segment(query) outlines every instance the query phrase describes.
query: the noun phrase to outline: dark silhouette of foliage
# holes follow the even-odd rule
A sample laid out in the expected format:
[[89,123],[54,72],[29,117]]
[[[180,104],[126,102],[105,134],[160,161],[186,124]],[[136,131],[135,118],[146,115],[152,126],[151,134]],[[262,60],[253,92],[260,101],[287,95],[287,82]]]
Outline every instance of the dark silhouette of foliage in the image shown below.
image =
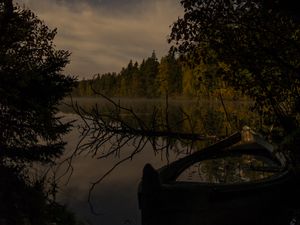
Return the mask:
[[255,108],[269,116],[273,114],[288,133],[298,127],[297,117],[299,117],[300,103],[300,80],[299,71],[300,47],[299,22],[293,15],[289,14],[289,7],[284,7],[285,11],[281,10],[283,2],[255,0],[240,0],[232,1],[210,0],[182,0],[181,3],[184,8],[185,13],[183,17],[178,19],[173,25],[169,41],[173,43],[173,49],[186,58],[189,63],[196,65],[201,62],[215,61],[218,68],[218,76],[236,89],[249,96],[256,102]]
[[158,88],[158,86],[156,82],[156,77],[158,73],[158,67],[159,63],[156,56],[155,52],[153,51],[152,55],[146,60],[141,65],[140,69],[143,76],[142,80],[144,85],[145,95],[148,97],[153,97],[157,96]]
[[182,69],[180,63],[175,57],[173,53],[169,53],[167,56],[163,57],[162,58],[160,63],[158,67],[157,81],[159,88],[159,94],[163,95],[167,94],[180,95],[182,91]]
[[61,154],[64,144],[60,137],[67,132],[70,126],[70,123],[63,124],[56,115],[57,111],[56,106],[59,102],[67,93],[71,91],[74,84],[74,78],[62,75],[62,70],[69,61],[70,52],[62,50],[56,50],[53,41],[56,34],[56,29],[51,30],[29,10],[13,5],[11,1],[2,1],[0,3],[0,97],[0,125],[1,129],[0,136],[0,153],[2,161],[10,158],[14,160],[27,161],[37,160],[42,161],[47,161]]
[[0,213],[0,224],[30,224],[34,225],[53,224],[77,224],[74,215],[66,210],[66,207],[56,203],[51,197],[46,189],[48,183],[44,177],[39,177],[34,181],[30,175],[31,163],[35,161],[46,163],[50,162],[62,153],[65,144],[62,140],[62,136],[69,130],[71,123],[61,123],[60,117],[56,115],[58,111],[56,107],[61,99],[69,93],[75,85],[75,79],[69,76],[62,75],[62,70],[69,61],[70,52],[62,50],[56,50],[53,41],[57,29],[51,30],[28,9],[24,9],[13,4],[12,0],[0,0],[0,198],[1,202]]
[[45,188],[45,182],[44,178],[29,182],[25,180],[22,174],[21,168],[9,167],[0,165],[0,189],[1,201],[2,203],[0,207],[0,223],[6,225],[13,225],[17,224],[20,225],[24,224],[31,225],[47,225],[51,224],[64,225],[75,225],[80,223],[76,218],[74,214],[67,210],[65,206],[57,203],[49,198],[49,192]]

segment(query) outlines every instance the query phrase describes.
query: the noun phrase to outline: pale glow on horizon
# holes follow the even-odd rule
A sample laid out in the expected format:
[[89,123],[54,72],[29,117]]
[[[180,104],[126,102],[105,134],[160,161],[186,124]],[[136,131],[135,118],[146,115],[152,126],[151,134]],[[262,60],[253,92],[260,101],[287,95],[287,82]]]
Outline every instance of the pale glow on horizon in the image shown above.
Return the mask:
[[38,0],[19,0],[20,5],[24,4],[28,7],[51,28],[58,28],[58,33],[55,40],[57,48],[68,50],[72,53],[71,58],[71,62],[66,68],[65,73],[77,76],[80,78],[91,78],[94,74],[110,72],[119,72],[121,68],[127,65],[130,60],[141,62],[141,60],[150,56],[154,49],[158,58],[166,54],[170,46],[167,44],[167,38],[170,32],[170,25],[182,14],[182,10],[178,0],[152,0],[142,1],[136,8],[129,11],[123,11],[111,10],[101,7],[100,2],[98,6],[80,2],[71,5],[65,1],[58,2],[51,0],[40,1]]

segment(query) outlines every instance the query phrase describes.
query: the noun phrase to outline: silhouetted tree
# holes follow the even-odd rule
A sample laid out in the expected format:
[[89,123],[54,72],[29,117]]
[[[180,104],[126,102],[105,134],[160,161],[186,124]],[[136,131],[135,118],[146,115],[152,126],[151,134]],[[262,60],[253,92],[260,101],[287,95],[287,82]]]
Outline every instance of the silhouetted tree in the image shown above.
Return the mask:
[[53,157],[58,156],[63,150],[64,143],[61,139],[62,135],[66,133],[70,127],[69,123],[64,124],[58,119],[56,106],[62,98],[66,96],[71,90],[74,85],[74,78],[62,75],[62,70],[69,61],[70,52],[62,50],[56,50],[53,41],[56,34],[56,29],[51,30],[29,10],[12,5],[12,1],[2,1],[0,3],[0,97],[0,149],[1,159],[5,161],[8,158],[21,161],[34,160],[48,161]]
[[40,225],[53,223],[58,224],[75,224],[74,216],[63,207],[50,199],[44,188],[45,181],[42,177],[33,182],[28,173],[31,162],[37,161],[42,162],[50,162],[64,151],[64,143],[61,137],[70,129],[71,123],[62,123],[57,113],[58,111],[56,107],[61,99],[65,97],[72,89],[75,84],[75,79],[69,76],[62,75],[62,70],[69,61],[70,52],[62,50],[56,50],[53,41],[57,29],[51,30],[29,10],[13,5],[12,0],[0,0],[0,200],[3,204],[0,208],[0,224],[36,224]]
[[156,56],[155,52],[153,51],[152,55],[144,61],[142,63],[140,67],[140,71],[143,77],[142,76],[142,80],[144,91],[145,91],[144,96],[149,97],[153,97],[157,96],[158,92],[158,86],[156,81],[156,77],[158,73],[158,67],[159,63]]
[[195,65],[213,59],[218,67],[217,75],[236,89],[251,97],[255,102],[255,108],[261,112],[270,115],[274,115],[287,132],[294,130],[298,125],[296,118],[300,111],[300,50],[300,37],[299,32],[300,24],[297,19],[289,14],[288,10],[280,11],[282,2],[270,1],[270,5],[264,0],[238,0],[232,1],[210,0],[182,0],[181,3],[185,11],[183,18],[179,18],[173,25],[170,40],[173,44],[175,50],[185,57],[189,58],[188,62]]
[[157,80],[159,87],[159,93],[162,94],[168,93],[170,95],[180,95],[182,92],[182,74],[181,65],[180,65],[178,60],[176,60],[174,54],[170,52],[167,56],[163,57],[162,58],[160,63],[158,67],[158,71]]

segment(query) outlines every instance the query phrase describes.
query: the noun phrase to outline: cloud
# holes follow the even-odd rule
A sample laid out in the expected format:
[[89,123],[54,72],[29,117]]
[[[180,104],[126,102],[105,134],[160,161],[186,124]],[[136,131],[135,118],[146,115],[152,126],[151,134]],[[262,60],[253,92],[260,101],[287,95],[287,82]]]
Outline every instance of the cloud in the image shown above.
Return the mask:
[[48,0],[44,1],[34,0],[19,0],[24,3],[52,28],[57,27],[58,33],[55,43],[58,48],[69,50],[72,52],[71,59],[71,64],[67,66],[65,72],[71,74],[81,77],[90,78],[96,73],[115,72],[119,72],[123,66],[127,65],[130,59],[140,62],[144,58],[148,58],[154,49],[159,57],[165,55],[169,48],[167,41],[167,37],[170,31],[169,26],[182,14],[180,6],[177,0],[122,0],[117,1],[99,0],[94,0],[89,2],[81,0],[72,1],[73,4],[66,0],[54,1]]

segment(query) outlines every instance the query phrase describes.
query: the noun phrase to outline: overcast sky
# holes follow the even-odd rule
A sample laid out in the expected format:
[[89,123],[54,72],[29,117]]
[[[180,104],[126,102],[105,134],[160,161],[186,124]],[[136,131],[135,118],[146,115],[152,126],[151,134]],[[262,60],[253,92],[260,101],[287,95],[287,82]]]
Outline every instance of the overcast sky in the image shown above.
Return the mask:
[[34,11],[36,15],[52,28],[58,28],[58,33],[55,43],[58,48],[68,50],[72,52],[70,65],[67,66],[65,72],[82,78],[90,78],[95,74],[109,72],[119,72],[121,68],[127,65],[130,59],[140,62],[143,58],[147,58],[155,50],[158,58],[166,54],[169,48],[167,41],[167,37],[170,32],[170,26],[182,13],[182,9],[178,0],[17,0],[22,5],[24,5]]

